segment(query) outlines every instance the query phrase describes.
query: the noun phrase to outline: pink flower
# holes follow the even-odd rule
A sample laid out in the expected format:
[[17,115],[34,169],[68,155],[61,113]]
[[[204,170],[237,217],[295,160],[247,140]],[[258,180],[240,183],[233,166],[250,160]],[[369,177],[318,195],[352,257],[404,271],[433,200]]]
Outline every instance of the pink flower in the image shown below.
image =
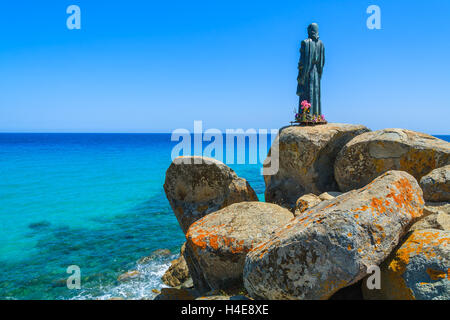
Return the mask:
[[307,111],[305,110],[309,109],[311,106],[310,102],[309,104],[307,100],[303,100],[301,103],[301,107],[302,105],[301,109]]

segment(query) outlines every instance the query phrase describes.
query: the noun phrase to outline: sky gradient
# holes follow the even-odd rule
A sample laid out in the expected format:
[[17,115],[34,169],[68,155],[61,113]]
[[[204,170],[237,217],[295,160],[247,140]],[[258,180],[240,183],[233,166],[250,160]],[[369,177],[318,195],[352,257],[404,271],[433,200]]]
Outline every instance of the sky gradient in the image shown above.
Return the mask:
[[[374,130],[399,127],[434,134],[450,134],[450,0],[413,1],[399,0],[258,1],[248,0],[142,1],[58,0],[22,1],[2,1],[0,9],[0,132],[169,132],[178,128],[193,129],[193,120],[203,120],[203,129],[214,128],[279,128],[291,122],[297,104],[296,83],[300,41],[306,37],[306,26],[317,21],[326,52],[326,61],[322,82],[322,109],[328,121],[363,124]],[[66,26],[66,9],[71,3],[81,7],[81,30],[68,30]],[[368,30],[366,8],[373,3],[381,8],[381,30]]]

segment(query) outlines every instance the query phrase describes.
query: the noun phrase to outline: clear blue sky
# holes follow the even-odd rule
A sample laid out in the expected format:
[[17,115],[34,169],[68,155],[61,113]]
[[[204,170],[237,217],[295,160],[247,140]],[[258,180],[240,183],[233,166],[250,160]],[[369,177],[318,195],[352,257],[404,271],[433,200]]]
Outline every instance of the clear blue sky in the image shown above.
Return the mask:
[[[128,1],[70,0],[2,1],[0,8],[0,131],[51,132],[169,132],[177,128],[192,129],[194,120],[204,120],[204,128],[278,128],[287,124],[293,117],[293,110],[297,103],[296,80],[300,41],[306,37],[306,26],[317,21],[326,50],[326,62],[322,83],[322,110],[329,121],[365,124],[372,129],[399,127],[435,134],[450,134],[450,0],[412,1],[408,0],[362,1],[338,0],[292,1],[214,0]],[[66,26],[66,7],[75,3],[81,7],[82,30],[68,30]],[[366,26],[366,9],[371,3],[381,7],[382,30],[369,30]]]

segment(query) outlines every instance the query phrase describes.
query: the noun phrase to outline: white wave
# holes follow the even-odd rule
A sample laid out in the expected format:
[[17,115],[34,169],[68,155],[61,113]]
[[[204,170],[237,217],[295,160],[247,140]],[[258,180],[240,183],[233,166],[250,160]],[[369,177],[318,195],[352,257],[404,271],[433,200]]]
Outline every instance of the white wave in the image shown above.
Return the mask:
[[80,293],[71,299],[78,300],[108,300],[114,298],[120,298],[132,300],[149,299],[153,299],[157,293],[153,292],[154,289],[159,290],[164,287],[168,287],[161,281],[161,278],[170,265],[170,261],[177,258],[177,254],[163,260],[164,259],[159,258],[152,260],[145,264],[136,264],[135,270],[139,271],[139,276],[125,281],[113,283],[97,288],[102,293],[98,295],[93,295],[89,289],[85,290],[81,289]]

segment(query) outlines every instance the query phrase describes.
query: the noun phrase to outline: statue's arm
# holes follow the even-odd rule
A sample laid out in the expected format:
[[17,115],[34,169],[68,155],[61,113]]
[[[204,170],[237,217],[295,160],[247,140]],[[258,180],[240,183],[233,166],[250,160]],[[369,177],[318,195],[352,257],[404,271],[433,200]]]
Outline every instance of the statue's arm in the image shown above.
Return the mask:
[[325,64],[325,48],[322,42],[321,45],[321,52],[320,63],[320,67],[318,71],[319,71],[319,75],[322,76],[323,69]]
[[304,61],[305,57],[305,50],[306,46],[305,41],[302,41],[301,44],[300,53],[300,57],[298,65],[298,69],[299,71],[297,80],[302,84],[304,83],[304,75],[303,70],[305,65]]

